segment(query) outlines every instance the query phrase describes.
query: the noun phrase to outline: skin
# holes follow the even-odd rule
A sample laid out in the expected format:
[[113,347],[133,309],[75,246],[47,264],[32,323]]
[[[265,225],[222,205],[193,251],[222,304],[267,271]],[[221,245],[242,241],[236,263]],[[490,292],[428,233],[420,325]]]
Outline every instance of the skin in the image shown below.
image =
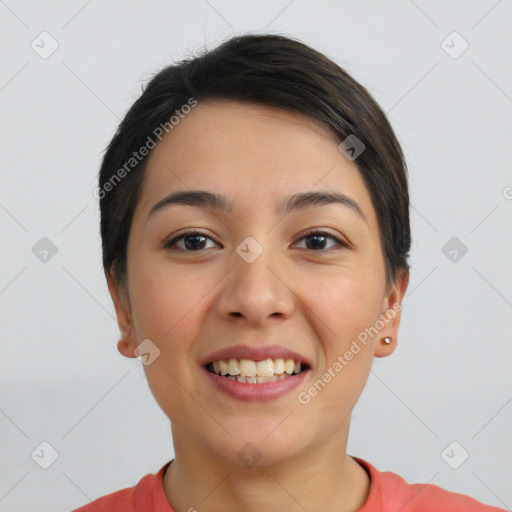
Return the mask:
[[[355,163],[345,159],[331,133],[310,117],[274,108],[230,101],[211,101],[198,104],[159,144],[150,155],[141,197],[135,211],[127,250],[127,289],[117,288],[111,275],[106,275],[122,335],[117,348],[125,357],[135,357],[136,346],[148,337],[160,350],[160,356],[143,369],[155,399],[170,420],[176,457],[164,476],[164,491],[174,511],[260,510],[315,511],[325,510],[356,511],[366,502],[370,482],[366,471],[346,453],[351,412],[366,383],[374,357],[388,356],[395,350],[400,319],[399,311],[306,406],[297,401],[298,392],[305,391],[350,348],[353,339],[403,299],[408,283],[408,272],[398,272],[395,281],[387,286],[376,212]],[[215,350],[241,343],[257,346],[276,342],[301,354],[312,362],[312,370],[299,388],[278,399],[265,402],[243,402],[217,391],[200,370],[200,360]],[[273,204],[290,195],[311,190],[337,190],[357,202],[366,220],[345,206],[334,204],[313,207],[276,217]],[[148,217],[151,207],[172,191],[198,189],[223,193],[235,201],[232,213],[185,205],[173,206]],[[250,235],[263,247],[263,253],[250,265],[237,254],[236,247]],[[181,241],[175,249],[164,248],[165,242],[181,234],[185,228],[196,228],[207,237],[196,250],[192,239]],[[249,441],[262,453],[257,465],[247,468],[236,454]],[[349,248],[338,246],[334,239],[316,240],[302,237],[307,228],[317,228],[349,243]],[[393,338],[389,346],[380,341],[384,335]]]

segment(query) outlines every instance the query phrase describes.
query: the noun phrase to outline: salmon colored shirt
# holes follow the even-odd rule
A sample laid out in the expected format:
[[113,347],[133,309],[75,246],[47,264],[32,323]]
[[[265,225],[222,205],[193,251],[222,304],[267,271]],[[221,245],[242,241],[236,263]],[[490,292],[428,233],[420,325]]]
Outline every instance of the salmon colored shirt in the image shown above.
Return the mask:
[[[381,472],[367,462],[359,458],[353,457],[367,472],[370,478],[370,488],[366,502],[359,512],[501,512],[506,510],[483,504],[470,497],[461,494],[450,492],[432,484],[409,484],[400,476],[391,472]],[[102,497],[89,504],[74,510],[71,512],[174,512],[165,495],[163,485],[163,476],[172,459],[160,469],[157,474],[149,474],[143,477],[135,487],[127,488]]]

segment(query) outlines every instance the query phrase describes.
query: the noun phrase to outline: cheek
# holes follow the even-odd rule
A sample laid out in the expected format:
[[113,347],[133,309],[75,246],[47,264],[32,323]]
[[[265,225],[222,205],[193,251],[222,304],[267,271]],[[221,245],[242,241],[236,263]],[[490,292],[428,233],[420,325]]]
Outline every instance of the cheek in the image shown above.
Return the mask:
[[191,390],[197,377],[190,369],[191,351],[204,319],[201,318],[201,300],[208,292],[208,283],[196,275],[192,277],[190,271],[187,275],[174,269],[171,273],[168,267],[164,272],[155,268],[151,271],[139,272],[134,279],[132,308],[138,339],[150,339],[160,350],[159,356],[149,365],[143,367],[148,384],[156,401],[169,418],[178,419],[181,424],[185,423],[189,428],[193,428],[193,418],[200,414],[196,402],[183,390]]
[[307,292],[307,302],[325,326],[328,339],[333,341],[329,345],[331,349],[343,349],[347,341],[356,337],[361,331],[373,324],[379,315],[381,303],[380,284],[374,279],[370,279],[371,273],[366,274],[362,272],[352,272],[326,278],[320,286],[313,286]]
[[167,267],[164,271],[148,270],[137,273],[134,279],[134,284],[131,288],[133,296],[132,305],[133,316],[139,337],[154,337],[166,345],[177,337],[178,333],[198,324],[194,321],[194,314],[198,310],[197,306],[208,291],[208,284],[199,276],[188,273],[185,278],[178,268],[171,271]]
[[323,395],[327,404],[333,400],[343,403],[352,402],[357,397],[364,386],[373,360],[373,346],[371,328],[379,317],[381,302],[379,283],[362,273],[347,274],[326,279],[323,287],[314,287],[314,291],[309,292],[307,305],[313,310],[314,325],[318,326],[317,335],[322,344],[323,354],[319,354],[319,373],[324,375],[329,391]]
[[376,334],[375,325],[380,316],[382,297],[383,282],[379,275],[369,272],[355,273],[345,279],[341,279],[336,287],[331,286],[332,303],[337,305],[330,308],[331,314],[330,321],[334,326],[335,336],[332,343],[326,348],[327,366],[336,377],[331,380],[338,382],[331,387],[340,400],[346,399],[353,404],[364,387],[374,356],[373,345],[373,338]]

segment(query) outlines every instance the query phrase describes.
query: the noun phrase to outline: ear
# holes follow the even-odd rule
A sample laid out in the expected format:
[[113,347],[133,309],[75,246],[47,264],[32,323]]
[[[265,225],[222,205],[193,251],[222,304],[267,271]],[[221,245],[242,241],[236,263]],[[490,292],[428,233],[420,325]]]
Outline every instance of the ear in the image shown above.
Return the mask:
[[119,352],[126,357],[135,358],[134,351],[136,347],[135,330],[133,326],[132,319],[131,305],[127,291],[123,288],[118,286],[113,275],[111,269],[105,274],[108,286],[114,305],[121,336],[117,346]]
[[[396,348],[397,344],[398,331],[401,317],[402,301],[408,286],[409,278],[409,273],[407,269],[400,269],[396,271],[395,282],[390,285],[382,302],[381,319],[384,325],[376,338],[375,342],[374,357],[385,357],[393,353]],[[381,340],[385,337],[389,337],[391,341],[388,345]]]

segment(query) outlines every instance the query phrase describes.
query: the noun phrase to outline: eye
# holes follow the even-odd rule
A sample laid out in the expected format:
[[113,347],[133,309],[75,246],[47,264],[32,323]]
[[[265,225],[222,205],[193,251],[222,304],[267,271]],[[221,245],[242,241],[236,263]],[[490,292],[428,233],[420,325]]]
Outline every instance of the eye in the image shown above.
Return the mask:
[[[170,240],[165,244],[165,248],[171,249],[175,246],[180,250],[187,252],[197,252],[201,250],[205,249],[205,239],[214,240],[210,237],[200,232],[186,232]],[[184,242],[184,247],[177,244],[182,241]]]
[[318,250],[328,250],[324,246],[327,239],[335,240],[335,246],[349,248],[348,244],[339,239],[333,235],[326,232],[320,231],[310,230],[299,240],[313,240],[313,243],[306,243],[306,248],[318,252]]
[[[212,238],[200,232],[193,231],[184,233],[170,240],[165,244],[165,248],[169,249],[176,248],[179,250],[186,252],[198,252],[207,248],[205,245],[207,240],[213,241]],[[306,249],[314,250],[316,252],[329,249],[329,247],[324,247],[326,240],[330,239],[335,242],[334,246],[349,248],[348,244],[331,234],[321,231],[311,230],[304,235],[303,235],[299,241],[306,240],[313,240],[312,244],[306,242]],[[180,246],[181,242],[185,243]]]

